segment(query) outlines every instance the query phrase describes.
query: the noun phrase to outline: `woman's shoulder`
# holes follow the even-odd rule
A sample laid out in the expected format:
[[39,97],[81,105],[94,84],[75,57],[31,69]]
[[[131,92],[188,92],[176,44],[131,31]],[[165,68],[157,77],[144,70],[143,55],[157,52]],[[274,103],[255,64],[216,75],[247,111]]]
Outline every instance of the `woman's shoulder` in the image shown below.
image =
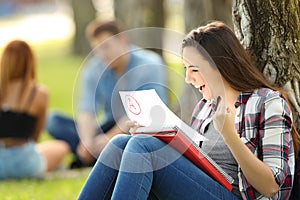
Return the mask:
[[35,99],[39,104],[43,104],[45,103],[46,105],[48,98],[49,94],[48,90],[46,86],[41,84],[36,84],[34,85],[35,89]]
[[270,88],[264,87],[260,88],[259,88],[255,90],[254,91],[253,93],[258,95],[259,96],[266,96],[273,93],[277,93],[279,92]]
[[35,87],[37,91],[38,92],[43,95],[48,95],[48,89],[45,85],[39,84],[35,84]]
[[281,91],[274,90],[270,88],[259,88],[254,91],[252,96],[255,97],[260,98],[260,99],[265,101],[268,100],[275,98],[283,98],[283,95],[279,92]]
[[246,104],[249,108],[249,106],[253,109],[259,110],[263,107],[269,102],[273,102],[276,101],[281,102],[284,98],[280,92],[276,90],[274,90],[270,88],[260,88],[248,93],[243,93],[249,96],[247,98],[247,104]]
[[285,106],[283,107],[288,108],[288,104],[285,98],[281,92],[277,90],[275,90],[268,88],[260,88],[256,90],[255,90],[251,96],[250,100],[251,98],[252,103],[256,105],[256,107],[260,108],[268,106],[269,108],[272,104],[272,107],[280,107]]
[[31,88],[31,90],[35,90],[35,92],[37,95],[48,96],[48,89],[45,85],[37,83],[34,83]]

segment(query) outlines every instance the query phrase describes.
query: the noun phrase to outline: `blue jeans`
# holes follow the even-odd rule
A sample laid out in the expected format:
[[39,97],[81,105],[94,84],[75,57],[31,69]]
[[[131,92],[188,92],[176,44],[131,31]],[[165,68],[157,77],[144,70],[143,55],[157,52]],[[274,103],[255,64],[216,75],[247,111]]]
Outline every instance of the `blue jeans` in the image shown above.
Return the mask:
[[115,199],[119,200],[126,199],[169,199],[173,200],[192,199],[238,199],[236,196],[208,176],[183,156],[171,147],[158,139],[147,135],[137,135],[133,136],[125,135],[116,135],[105,148],[100,155],[88,178],[79,195],[79,200],[100,199]]
[[6,148],[1,142],[0,145],[0,179],[7,179],[36,178],[43,178],[45,174],[46,169],[46,165],[44,157],[38,153],[35,147],[35,142],[29,142],[20,146]]
[[[46,122],[46,126],[45,128],[50,135],[55,138],[61,140],[66,141],[69,145],[71,149],[71,150],[75,155],[78,162],[80,162],[76,152],[80,139],[77,130],[75,121],[71,118],[62,114],[54,112],[52,112],[48,114]],[[105,133],[109,130],[115,125],[115,121],[111,121],[101,125],[98,129],[98,133]]]

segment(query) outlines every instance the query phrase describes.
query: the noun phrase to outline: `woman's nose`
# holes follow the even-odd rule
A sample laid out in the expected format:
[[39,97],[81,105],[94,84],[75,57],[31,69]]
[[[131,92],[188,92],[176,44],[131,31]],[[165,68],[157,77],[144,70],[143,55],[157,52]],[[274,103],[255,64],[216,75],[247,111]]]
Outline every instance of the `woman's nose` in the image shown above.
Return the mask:
[[185,82],[189,84],[192,82],[190,75],[188,72],[189,71],[186,71],[185,76]]

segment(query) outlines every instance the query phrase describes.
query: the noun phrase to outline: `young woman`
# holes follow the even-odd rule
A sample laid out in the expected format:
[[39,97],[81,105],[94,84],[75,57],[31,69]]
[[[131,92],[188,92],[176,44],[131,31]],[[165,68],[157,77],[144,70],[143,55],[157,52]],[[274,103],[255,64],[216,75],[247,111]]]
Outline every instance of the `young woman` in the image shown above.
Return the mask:
[[171,147],[154,137],[142,135],[120,135],[113,138],[100,155],[80,194],[79,199],[162,199],[288,199],[291,192],[295,161],[294,150],[298,152],[299,138],[293,127],[291,110],[285,98],[276,88],[267,83],[262,75],[253,65],[249,56],[231,30],[224,24],[220,22],[213,22],[191,31],[184,40],[182,46],[182,57],[186,72],[186,82],[195,86],[203,95],[192,116],[191,126],[208,139],[201,144],[201,148],[221,166],[234,180],[232,192],[226,189],[209,177],[187,159]]
[[37,84],[36,79],[36,67],[35,58],[32,49],[25,41],[17,40],[13,40],[4,47],[0,64],[0,179],[17,178],[42,178],[46,172],[56,168],[64,157],[69,151],[69,147],[65,142],[59,141],[52,141],[36,144],[40,135],[44,124],[47,107],[48,97],[48,91],[42,86]]

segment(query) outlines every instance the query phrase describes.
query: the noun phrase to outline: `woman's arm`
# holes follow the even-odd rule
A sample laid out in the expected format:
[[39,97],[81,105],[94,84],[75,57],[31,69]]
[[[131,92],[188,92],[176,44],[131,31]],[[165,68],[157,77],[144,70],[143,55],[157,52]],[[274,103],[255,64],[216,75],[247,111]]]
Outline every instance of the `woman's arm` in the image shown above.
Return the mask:
[[36,114],[34,114],[37,118],[37,122],[36,127],[33,138],[35,140],[33,141],[38,141],[39,138],[44,126],[48,104],[48,92],[45,87],[39,86],[38,85],[37,90],[36,97],[35,97],[32,108],[35,111],[32,111]]
[[[247,180],[258,192],[267,197],[272,197],[278,192],[279,188],[278,182],[279,182],[272,171],[277,170],[276,174],[281,178],[284,176],[283,172],[287,166],[287,162],[283,162],[285,158],[282,158],[284,147],[289,146],[289,141],[281,138],[290,138],[284,134],[290,134],[290,116],[288,112],[286,112],[286,102],[281,98],[273,98],[273,99],[264,104],[263,113],[263,120],[259,123],[265,123],[261,125],[264,129],[259,131],[264,131],[261,147],[263,152],[267,152],[269,158],[264,158],[264,163],[256,157],[244,143],[240,138],[235,129],[234,123],[235,117],[235,108],[233,107],[229,108],[223,103],[217,111],[214,117],[214,124],[222,135],[224,139],[241,168],[242,171]],[[269,147],[265,146],[269,145]]]
[[279,187],[275,180],[274,176],[269,166],[257,158],[250,150],[242,141],[238,136],[234,130],[235,135],[223,137],[229,148],[240,166],[243,173],[246,178],[249,182],[258,192],[267,197],[271,197],[275,195],[278,191]]

